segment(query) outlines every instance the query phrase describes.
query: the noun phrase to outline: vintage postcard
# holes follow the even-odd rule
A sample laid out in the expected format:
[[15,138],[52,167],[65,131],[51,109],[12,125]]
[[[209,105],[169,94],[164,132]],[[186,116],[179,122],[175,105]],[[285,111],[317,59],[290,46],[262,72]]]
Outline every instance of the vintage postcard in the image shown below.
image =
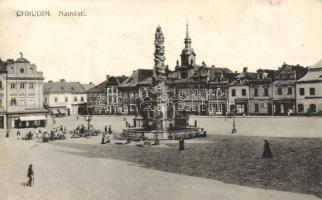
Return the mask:
[[322,0],[162,0],[158,1],[138,0],[29,0],[0,0],[0,199],[7,200],[89,200],[151,200],[235,200],[239,199],[256,200],[284,199],[289,200],[316,200],[322,197]]

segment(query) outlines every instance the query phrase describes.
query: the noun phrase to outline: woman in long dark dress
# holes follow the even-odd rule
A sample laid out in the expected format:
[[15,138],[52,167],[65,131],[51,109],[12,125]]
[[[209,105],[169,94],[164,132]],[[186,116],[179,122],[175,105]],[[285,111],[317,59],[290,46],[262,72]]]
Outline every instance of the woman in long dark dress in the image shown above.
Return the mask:
[[266,140],[264,140],[264,150],[261,157],[264,158],[273,158],[273,155],[270,147],[270,143]]
[[112,133],[111,124],[110,126],[109,124],[108,132],[111,136]]
[[28,178],[27,186],[30,186],[31,187],[33,182],[34,174],[34,172],[32,168],[33,167],[32,164],[30,164],[28,170],[27,174]]

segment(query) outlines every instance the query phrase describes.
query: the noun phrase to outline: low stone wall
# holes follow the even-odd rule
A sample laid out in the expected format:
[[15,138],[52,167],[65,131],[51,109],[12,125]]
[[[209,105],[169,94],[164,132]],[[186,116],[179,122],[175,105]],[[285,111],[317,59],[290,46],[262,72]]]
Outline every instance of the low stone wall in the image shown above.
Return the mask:
[[142,136],[143,137],[150,140],[153,140],[157,138],[161,140],[165,140],[172,139],[176,140],[182,138],[187,139],[201,136],[205,136],[205,132],[202,128],[194,127],[189,127],[185,129],[184,129],[169,131],[155,130],[149,131],[145,131],[141,129],[133,128],[123,129],[123,132],[124,136],[129,138],[132,140],[140,140]]

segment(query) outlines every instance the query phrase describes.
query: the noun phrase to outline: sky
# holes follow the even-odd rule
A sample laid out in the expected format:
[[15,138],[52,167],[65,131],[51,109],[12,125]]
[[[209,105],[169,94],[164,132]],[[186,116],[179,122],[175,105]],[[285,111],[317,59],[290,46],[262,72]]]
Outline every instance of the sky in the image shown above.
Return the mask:
[[[38,70],[43,71],[46,81],[63,79],[85,83],[93,82],[97,84],[104,80],[106,75],[130,75],[134,69],[140,68],[153,69],[154,35],[157,26],[161,25],[165,38],[165,50],[166,62],[170,69],[174,68],[183,48],[187,20],[192,41],[192,45],[197,55],[196,60],[199,65],[203,61],[209,66],[228,67],[233,71],[241,71],[243,67],[248,67],[248,71],[255,71],[259,68],[276,69],[284,63],[312,66],[322,58],[322,0],[181,0],[172,1],[168,0],[153,1],[147,0],[57,0],[53,1],[43,0],[0,0],[0,58],[4,60],[12,58],[17,59],[20,51],[32,63],[37,64]],[[53,14],[49,17],[16,17],[16,11],[48,10]],[[86,17],[66,17],[58,16],[59,10],[64,11],[85,10]]]

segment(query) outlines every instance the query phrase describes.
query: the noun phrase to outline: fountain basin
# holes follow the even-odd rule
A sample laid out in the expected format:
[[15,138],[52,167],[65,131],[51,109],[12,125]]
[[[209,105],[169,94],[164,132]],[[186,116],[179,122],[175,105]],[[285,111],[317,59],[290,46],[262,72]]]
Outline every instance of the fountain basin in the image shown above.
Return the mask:
[[157,138],[160,140],[177,140],[181,138],[186,139],[188,139],[198,137],[206,136],[206,131],[202,130],[204,129],[202,128],[192,126],[188,126],[188,127],[181,128],[177,128],[172,130],[146,130],[142,128],[138,128],[136,127],[123,129],[123,133],[124,137],[128,138],[131,140],[139,140],[143,137],[150,140],[154,140]]

